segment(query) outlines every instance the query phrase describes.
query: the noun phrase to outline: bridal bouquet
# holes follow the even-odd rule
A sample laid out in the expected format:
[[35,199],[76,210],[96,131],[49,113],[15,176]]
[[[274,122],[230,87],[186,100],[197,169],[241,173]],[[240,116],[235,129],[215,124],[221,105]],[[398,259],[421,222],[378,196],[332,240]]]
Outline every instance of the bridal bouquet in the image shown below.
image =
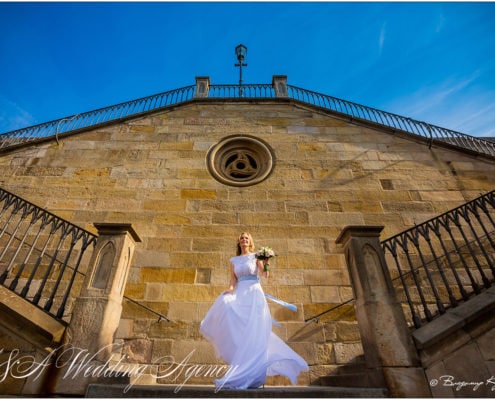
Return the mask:
[[264,266],[264,270],[267,271],[269,270],[269,266],[268,262],[265,262],[271,258],[276,256],[276,255],[273,249],[269,247],[261,247],[256,253],[256,258],[264,261]]

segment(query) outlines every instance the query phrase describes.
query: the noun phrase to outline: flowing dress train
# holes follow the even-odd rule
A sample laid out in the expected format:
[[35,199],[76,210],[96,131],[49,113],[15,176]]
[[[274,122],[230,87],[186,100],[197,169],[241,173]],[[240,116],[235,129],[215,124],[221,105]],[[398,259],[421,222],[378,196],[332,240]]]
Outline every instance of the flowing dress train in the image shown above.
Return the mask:
[[238,282],[235,292],[231,294],[222,294],[216,300],[201,323],[200,332],[211,342],[215,349],[217,357],[221,358],[231,366],[225,375],[220,379],[215,380],[216,388],[243,389],[259,387],[265,383],[267,376],[280,375],[288,377],[292,384],[296,384],[299,373],[308,369],[307,363],[276,335],[272,331],[272,319],[257,273],[255,254],[235,256],[231,259]]

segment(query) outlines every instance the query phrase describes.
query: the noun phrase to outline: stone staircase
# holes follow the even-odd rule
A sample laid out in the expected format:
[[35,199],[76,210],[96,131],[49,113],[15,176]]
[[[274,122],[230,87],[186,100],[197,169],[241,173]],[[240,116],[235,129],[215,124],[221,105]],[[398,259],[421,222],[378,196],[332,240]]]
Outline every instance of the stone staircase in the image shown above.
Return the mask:
[[267,386],[262,388],[243,390],[230,390],[224,389],[217,391],[214,386],[186,385],[180,387],[177,385],[139,385],[128,387],[124,384],[108,384],[103,383],[89,385],[86,395],[87,398],[200,398],[381,398],[388,397],[386,389],[376,388],[360,388],[317,386]]
[[319,385],[331,387],[367,388],[371,386],[365,370],[364,356],[361,356],[349,364],[339,366],[332,374],[325,376],[319,378],[317,382]]
[[261,388],[242,390],[234,390],[226,389],[216,390],[213,385],[189,384],[191,385],[172,384],[130,385],[128,377],[100,378],[98,382],[89,385],[85,397],[92,398],[114,398],[118,397],[129,398],[148,398],[152,397],[165,398],[301,398],[383,398],[388,397],[388,391],[384,388],[369,387],[369,383],[365,369],[364,356],[361,356],[348,365],[341,366],[330,375],[319,378],[315,385],[303,386],[287,386],[267,385]]

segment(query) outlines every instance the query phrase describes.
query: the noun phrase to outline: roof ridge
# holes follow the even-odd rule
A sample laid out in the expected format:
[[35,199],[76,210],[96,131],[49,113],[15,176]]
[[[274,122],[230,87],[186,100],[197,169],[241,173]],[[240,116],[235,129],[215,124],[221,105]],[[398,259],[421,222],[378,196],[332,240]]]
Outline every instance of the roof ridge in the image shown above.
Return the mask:
[[59,136],[135,117],[172,106],[196,100],[213,99],[286,99],[293,100],[321,108],[357,121],[370,123],[427,139],[429,146],[433,143],[445,144],[495,158],[495,142],[392,113],[287,84],[287,76],[273,76],[273,84],[222,84],[210,85],[208,77],[196,77],[196,84],[82,113],[0,134],[0,150],[20,146],[25,144],[54,138],[58,142]]

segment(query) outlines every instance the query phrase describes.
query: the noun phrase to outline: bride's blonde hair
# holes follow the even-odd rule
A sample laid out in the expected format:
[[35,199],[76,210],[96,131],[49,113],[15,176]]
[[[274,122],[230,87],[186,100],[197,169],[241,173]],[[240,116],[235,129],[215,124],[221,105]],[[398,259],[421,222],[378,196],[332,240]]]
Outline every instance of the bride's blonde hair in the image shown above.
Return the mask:
[[236,250],[236,255],[241,255],[241,253],[240,240],[241,236],[244,235],[248,236],[250,245],[249,246],[249,250],[252,254],[253,253],[255,248],[253,239],[251,234],[247,232],[242,232],[239,236],[237,241]]

